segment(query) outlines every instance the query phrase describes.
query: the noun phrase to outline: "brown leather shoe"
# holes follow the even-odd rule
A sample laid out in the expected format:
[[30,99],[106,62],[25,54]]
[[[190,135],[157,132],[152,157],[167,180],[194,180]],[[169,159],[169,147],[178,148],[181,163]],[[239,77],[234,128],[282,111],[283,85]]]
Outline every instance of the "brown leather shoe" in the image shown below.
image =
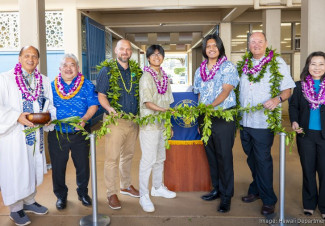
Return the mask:
[[130,185],[129,188],[124,189],[120,189],[120,193],[126,195],[127,195],[138,198],[139,196],[140,198],[139,191],[132,186],[134,185]]
[[265,215],[269,215],[274,213],[275,207],[275,205],[263,205],[261,210],[261,214]]
[[116,194],[114,194],[109,197],[107,197],[108,203],[110,208],[115,209],[120,209],[121,207],[120,201],[119,200]]
[[243,202],[248,203],[255,201],[258,199],[260,199],[259,195],[251,194],[246,195],[248,196],[243,196],[242,199]]

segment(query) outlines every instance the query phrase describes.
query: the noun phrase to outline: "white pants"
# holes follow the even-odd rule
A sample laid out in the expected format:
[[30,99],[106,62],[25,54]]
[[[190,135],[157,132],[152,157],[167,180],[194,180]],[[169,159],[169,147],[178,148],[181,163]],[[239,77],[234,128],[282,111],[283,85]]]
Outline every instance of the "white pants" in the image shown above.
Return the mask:
[[23,206],[24,204],[29,205],[34,203],[35,202],[35,198],[34,200],[36,194],[36,190],[35,192],[25,198],[18,201],[17,202],[10,205],[9,204],[10,212],[17,212],[23,209]]
[[155,188],[159,188],[163,182],[163,178],[164,162],[166,158],[166,152],[164,144],[165,143],[165,139],[163,134],[163,130],[140,130],[140,136],[139,134],[142,156],[140,161],[139,174],[139,188],[140,196],[150,193],[148,187],[150,175],[152,169],[152,184]]

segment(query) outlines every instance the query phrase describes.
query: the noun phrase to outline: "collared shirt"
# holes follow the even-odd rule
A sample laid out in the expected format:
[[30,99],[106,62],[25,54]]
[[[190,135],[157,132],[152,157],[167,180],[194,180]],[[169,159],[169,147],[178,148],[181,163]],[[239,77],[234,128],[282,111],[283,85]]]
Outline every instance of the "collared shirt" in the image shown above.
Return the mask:
[[[202,79],[200,73],[200,68],[197,69],[195,73],[194,84],[194,94],[200,94],[199,102],[207,105],[212,104],[219,94],[222,92],[223,88],[222,89],[223,84],[227,84],[231,85],[236,88],[239,82],[239,78],[237,70],[235,66],[229,61],[225,61],[220,67],[220,68],[212,79],[205,82]],[[224,101],[214,108],[216,110],[220,107],[227,109],[236,105],[236,97],[233,89],[228,96]],[[208,75],[209,71],[206,66],[206,72]]]
[[[57,110],[56,115],[57,113],[57,119],[63,119],[69,117],[76,116],[83,117],[91,106],[95,105],[99,105],[97,93],[95,91],[95,87],[90,80],[84,79],[84,83],[83,83],[82,87],[76,95],[70,99],[65,99],[67,100],[61,98],[56,91],[54,81],[51,83],[53,95],[53,99],[54,105]],[[75,77],[69,85],[65,83],[63,79],[61,79],[64,89],[64,91],[67,93],[71,87],[72,88],[77,77]],[[70,133],[75,132],[74,129],[66,124],[62,124],[62,131]],[[60,131],[60,127],[58,125],[54,128],[58,131]]]
[[[119,97],[118,103],[122,105],[121,110],[127,113],[131,113],[136,114],[138,113],[138,101],[136,96],[134,95],[136,94],[135,90],[138,89],[138,85],[133,84],[130,93],[128,93],[125,89],[121,78],[118,79],[118,83],[119,87],[123,90],[118,91],[121,93],[120,99]],[[97,78],[96,83],[96,92],[98,92],[106,95],[109,90],[110,86],[109,80],[111,76],[111,75],[106,74],[110,71],[110,67],[103,67],[100,71]],[[126,88],[129,89],[131,84],[131,75],[130,66],[126,69],[125,69],[117,62],[118,67],[122,77],[125,83]],[[135,77],[132,77],[132,81],[136,79]],[[111,101],[111,98],[107,100]],[[106,113],[108,114],[107,110]]]
[[35,71],[34,71],[30,74],[25,70],[22,68],[22,74],[23,78],[27,81],[30,88],[34,89],[35,87],[35,78],[34,74],[35,76]]
[[[144,72],[141,78],[139,83],[140,105],[140,116],[143,117],[147,115],[160,113],[158,111],[154,111],[150,109],[147,108],[145,104],[147,102],[151,102],[155,104],[160,107],[168,109],[169,107],[170,109],[170,104],[174,102],[174,100],[171,89],[169,81],[168,82],[167,91],[163,94],[159,94],[157,89],[156,84],[152,76],[149,72]],[[139,129],[146,130],[160,130],[164,129],[164,127],[163,123],[159,123],[157,122],[154,124],[148,124],[147,126],[143,126]],[[157,71],[157,77],[161,82],[162,84],[162,77],[161,70],[159,74]]]
[[[255,106],[260,103],[264,104],[268,100],[272,98],[270,93],[271,89],[270,77],[271,79],[270,64],[269,64],[266,69],[264,76],[259,82],[255,83],[249,81],[247,75],[243,73],[240,80],[240,95],[239,99],[242,107],[247,107],[248,105],[251,107]],[[268,128],[267,117],[264,113],[264,109],[251,113],[243,113],[242,116],[243,116],[240,124],[245,127],[264,129]],[[289,72],[288,67],[284,60],[280,57],[276,58],[279,68],[279,73],[284,76],[280,84],[280,91],[296,87],[295,84]],[[257,60],[253,58],[252,60],[253,66],[257,65],[264,57],[260,58],[262,59]],[[258,76],[258,73],[253,76]]]

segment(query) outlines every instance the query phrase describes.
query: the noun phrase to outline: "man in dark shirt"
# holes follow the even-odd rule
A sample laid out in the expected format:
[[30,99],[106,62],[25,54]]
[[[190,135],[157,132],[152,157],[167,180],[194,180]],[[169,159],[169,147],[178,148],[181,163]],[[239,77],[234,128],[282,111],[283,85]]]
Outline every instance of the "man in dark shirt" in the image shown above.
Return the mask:
[[[102,67],[98,75],[96,90],[98,93],[98,99],[101,105],[106,111],[104,115],[104,121],[107,114],[114,114],[121,111],[134,114],[138,114],[138,81],[142,73],[138,66],[134,61],[130,61],[132,50],[129,40],[122,39],[117,44],[115,51],[117,59],[107,62],[106,66]],[[120,209],[121,205],[117,195],[118,190],[116,184],[116,178],[118,175],[118,167],[120,175],[120,194],[129,195],[133,197],[139,197],[139,191],[131,185],[131,165],[139,130],[138,125],[130,120],[118,119],[118,125],[109,125],[111,132],[105,136],[105,151],[104,178],[107,189],[107,197],[109,205],[112,209]]]

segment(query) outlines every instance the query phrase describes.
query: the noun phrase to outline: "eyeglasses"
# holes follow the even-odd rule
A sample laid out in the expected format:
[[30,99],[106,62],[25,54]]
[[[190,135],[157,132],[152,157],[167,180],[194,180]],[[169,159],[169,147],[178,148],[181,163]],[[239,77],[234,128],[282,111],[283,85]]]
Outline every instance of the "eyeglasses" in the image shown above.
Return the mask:
[[162,54],[158,53],[154,54],[151,54],[150,57],[162,57]]

